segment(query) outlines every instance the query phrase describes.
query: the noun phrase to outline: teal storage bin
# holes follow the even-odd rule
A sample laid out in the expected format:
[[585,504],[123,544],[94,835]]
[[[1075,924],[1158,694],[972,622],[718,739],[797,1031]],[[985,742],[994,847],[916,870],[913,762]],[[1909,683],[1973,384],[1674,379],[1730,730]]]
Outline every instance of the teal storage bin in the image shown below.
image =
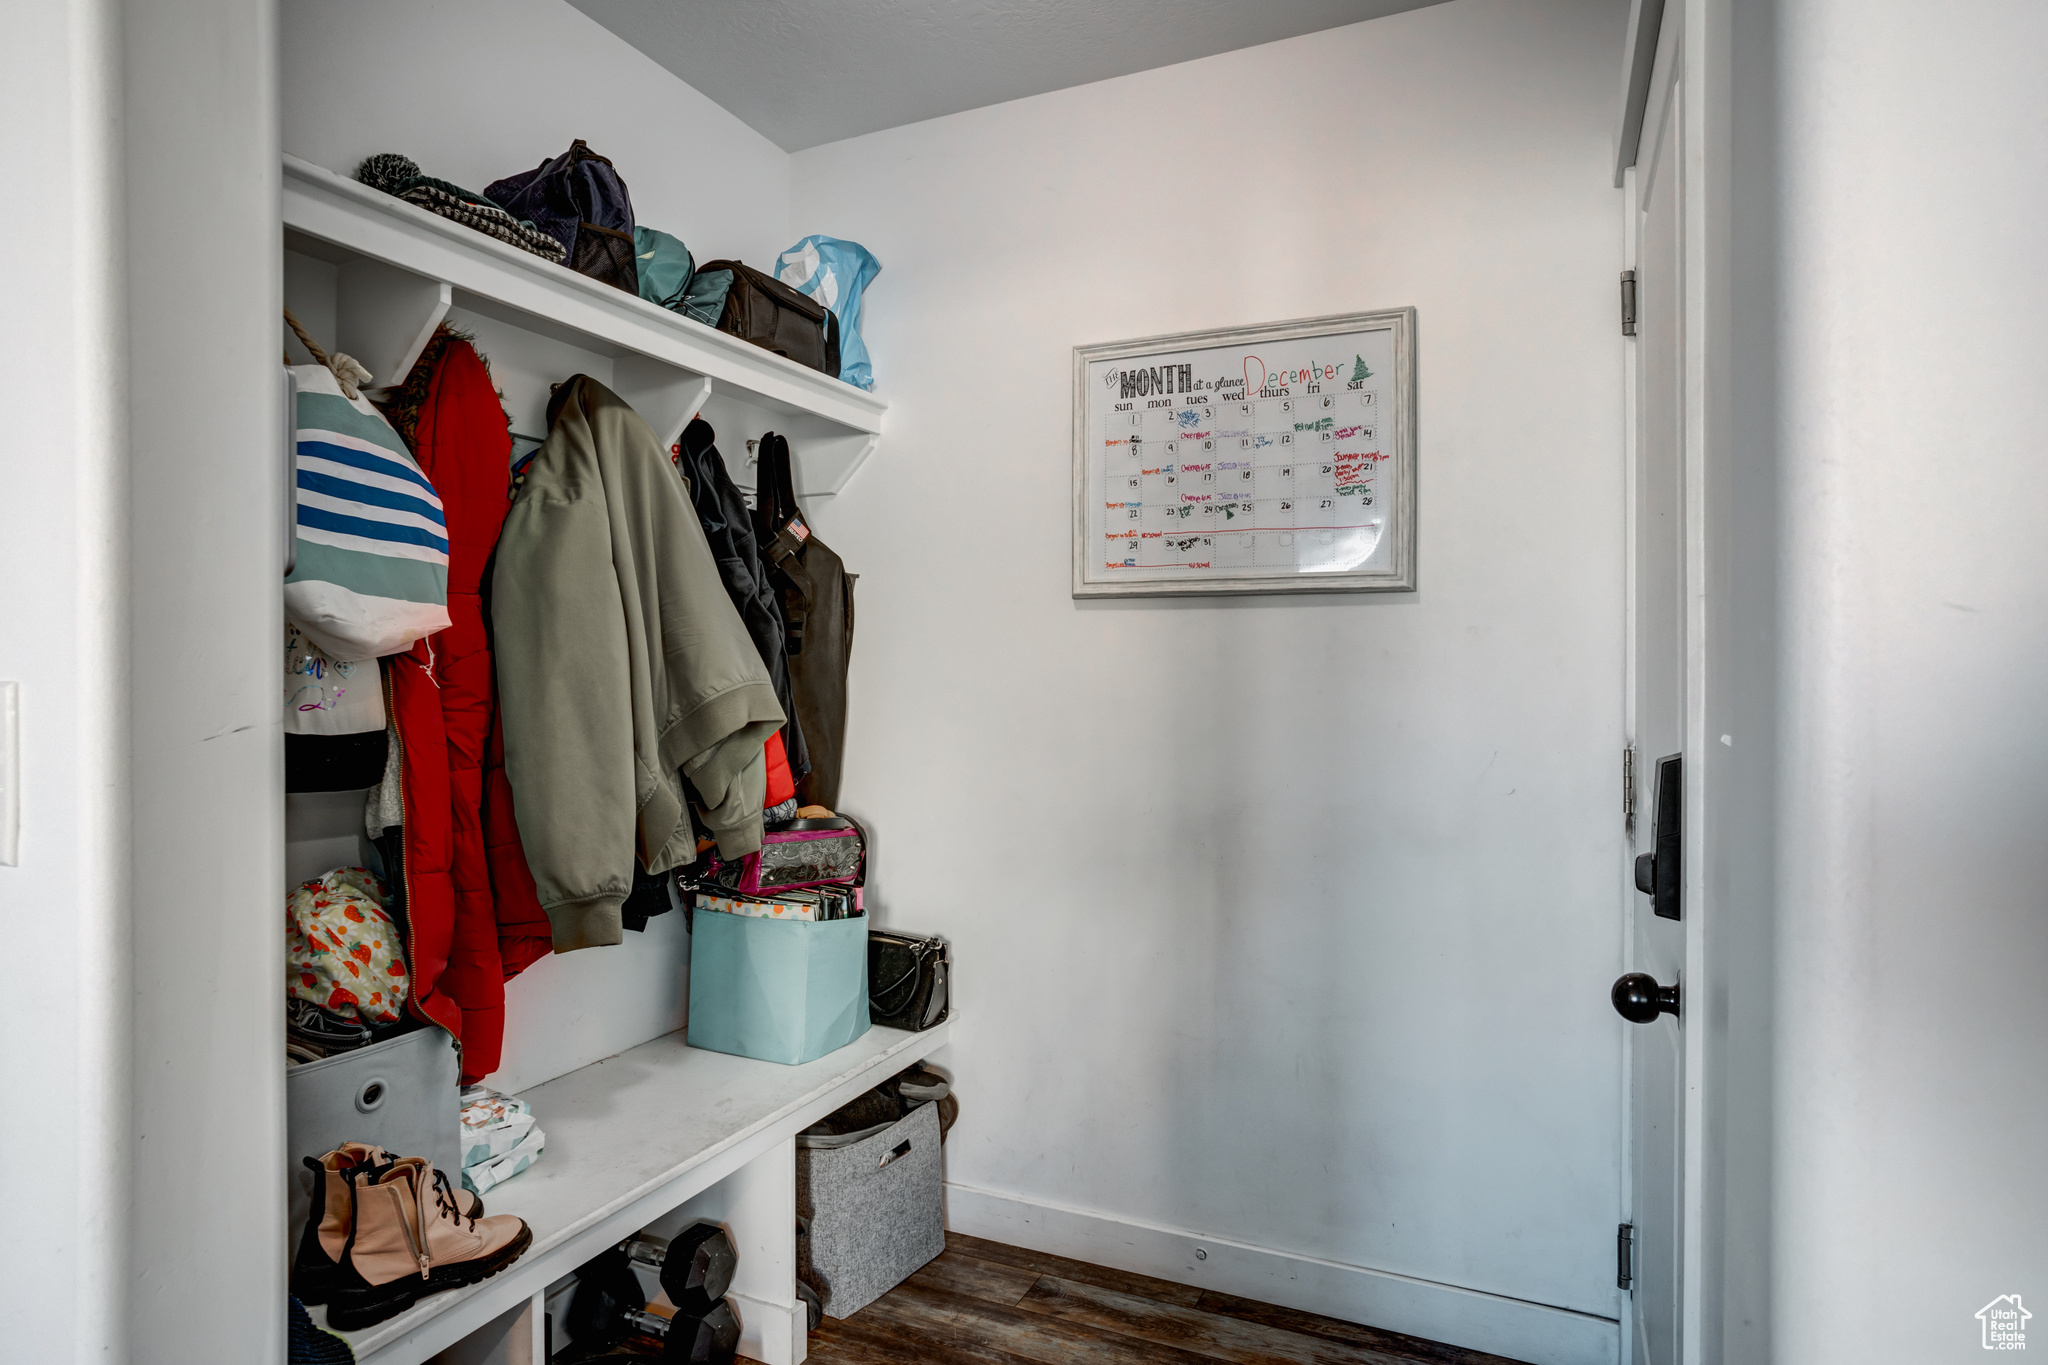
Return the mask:
[[850,1043],[868,1030],[867,917],[820,922],[765,919],[702,910],[693,915],[687,1042],[690,1046],[791,1065],[811,1061]]

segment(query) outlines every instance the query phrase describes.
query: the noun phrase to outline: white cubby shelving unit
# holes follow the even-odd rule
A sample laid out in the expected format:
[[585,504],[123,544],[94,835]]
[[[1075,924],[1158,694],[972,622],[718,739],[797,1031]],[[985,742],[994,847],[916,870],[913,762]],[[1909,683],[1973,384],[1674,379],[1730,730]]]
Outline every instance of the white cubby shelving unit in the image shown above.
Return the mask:
[[[649,987],[645,969],[605,996],[606,1030],[559,1030],[582,1041],[533,1052],[497,1073],[531,1102],[549,1141],[540,1162],[487,1194],[487,1211],[524,1217],[534,1239],[520,1260],[484,1283],[435,1295],[379,1325],[346,1335],[362,1365],[540,1365],[549,1290],[592,1255],[643,1228],[669,1229],[700,1216],[726,1224],[741,1252],[732,1294],[743,1323],[742,1354],[770,1365],[795,1365],[806,1357],[804,1310],[795,1293],[795,1134],[945,1043],[951,1024],[914,1034],[879,1027],[826,1058],[793,1068],[688,1048],[672,990]],[[887,405],[877,397],[297,158],[285,157],[282,192],[286,302],[318,340],[365,363],[378,387],[402,381],[437,326],[445,320],[476,336],[503,395],[516,437],[542,439],[549,387],[579,370],[612,387],[670,444],[695,415],[712,422],[734,481],[752,488],[750,444],[771,429],[790,438],[800,498],[831,498],[876,450]],[[287,803],[288,871],[346,861],[360,809],[343,800]],[[329,829],[306,814],[330,806]],[[659,968],[672,981],[684,962]]]
[[541,1365],[539,1343],[548,1287],[605,1248],[680,1211],[684,1222],[703,1216],[728,1226],[740,1254],[731,1296],[743,1323],[741,1354],[769,1365],[794,1365],[805,1358],[805,1310],[795,1296],[795,1133],[946,1043],[951,1021],[919,1034],[876,1027],[852,1044],[809,1064],[790,1067],[693,1049],[675,1032],[524,1091],[549,1141],[537,1164],[486,1194],[486,1212],[515,1214],[527,1220],[534,1242],[519,1261],[483,1283],[433,1296],[383,1323],[346,1336],[360,1365],[414,1365],[447,1350],[450,1360]]

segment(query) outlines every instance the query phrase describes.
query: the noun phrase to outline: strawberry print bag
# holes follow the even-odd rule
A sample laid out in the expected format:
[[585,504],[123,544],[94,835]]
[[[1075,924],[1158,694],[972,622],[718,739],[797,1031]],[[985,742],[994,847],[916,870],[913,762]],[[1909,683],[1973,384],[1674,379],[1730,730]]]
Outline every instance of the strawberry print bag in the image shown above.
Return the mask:
[[407,988],[407,973],[397,927],[386,909],[390,895],[374,874],[361,867],[344,867],[302,884],[289,895],[287,910],[287,982],[289,998],[307,1001],[338,1015],[372,1024],[393,1024],[401,1019]]

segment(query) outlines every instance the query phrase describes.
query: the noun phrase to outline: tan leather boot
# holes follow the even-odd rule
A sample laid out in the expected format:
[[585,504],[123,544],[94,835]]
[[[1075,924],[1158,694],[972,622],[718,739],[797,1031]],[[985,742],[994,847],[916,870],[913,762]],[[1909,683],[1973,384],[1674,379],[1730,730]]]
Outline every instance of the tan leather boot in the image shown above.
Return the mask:
[[343,1175],[353,1188],[354,1221],[344,1249],[340,1279],[329,1300],[328,1325],[340,1330],[358,1330],[393,1316],[425,1296],[486,1279],[514,1261],[532,1242],[525,1221],[508,1214],[476,1219],[460,1212],[448,1177],[420,1158],[406,1156],[378,1169],[350,1168]]
[[[359,1164],[381,1167],[397,1159],[392,1154],[378,1145],[351,1142],[342,1144],[332,1155],[350,1156]],[[485,1212],[483,1201],[479,1195],[455,1181],[451,1181],[452,1190],[460,1214],[465,1217],[482,1218]],[[338,1242],[333,1254],[338,1258],[340,1251]]]
[[[375,1144],[348,1142],[318,1158],[304,1157],[303,1163],[312,1173],[312,1201],[290,1274],[290,1292],[308,1306],[326,1303],[335,1289],[344,1247],[353,1222],[353,1196],[345,1172],[356,1167],[369,1171],[390,1164],[395,1158]],[[455,1195],[460,1213],[465,1217],[480,1218],[484,1213],[482,1198],[465,1188],[457,1188]]]

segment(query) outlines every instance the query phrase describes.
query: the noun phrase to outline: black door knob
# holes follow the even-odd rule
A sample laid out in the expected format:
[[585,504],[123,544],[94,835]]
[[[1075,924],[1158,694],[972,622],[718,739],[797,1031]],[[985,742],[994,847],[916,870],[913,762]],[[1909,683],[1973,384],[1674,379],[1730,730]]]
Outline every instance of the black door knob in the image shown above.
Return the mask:
[[1651,1023],[1662,1013],[1679,1014],[1680,988],[1676,983],[1668,987],[1660,986],[1653,977],[1643,973],[1629,973],[1617,979],[1612,989],[1611,998],[1615,1009],[1624,1019],[1641,1024]]

